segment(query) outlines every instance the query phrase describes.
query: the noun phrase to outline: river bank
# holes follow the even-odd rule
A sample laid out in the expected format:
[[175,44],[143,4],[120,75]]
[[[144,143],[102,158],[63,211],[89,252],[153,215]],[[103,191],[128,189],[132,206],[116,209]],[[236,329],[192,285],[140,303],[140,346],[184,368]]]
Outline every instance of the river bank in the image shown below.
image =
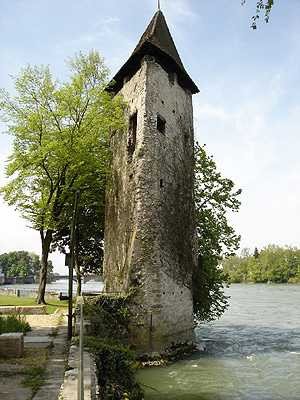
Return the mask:
[[145,400],[280,400],[300,400],[300,383],[298,378],[300,367],[300,308],[299,303],[300,289],[299,285],[285,284],[232,284],[230,288],[226,290],[226,294],[230,296],[230,308],[219,321],[209,324],[203,325],[196,329],[196,337],[197,343],[206,350],[196,354],[187,360],[170,365],[165,368],[148,369],[139,371],[138,377],[146,394]]

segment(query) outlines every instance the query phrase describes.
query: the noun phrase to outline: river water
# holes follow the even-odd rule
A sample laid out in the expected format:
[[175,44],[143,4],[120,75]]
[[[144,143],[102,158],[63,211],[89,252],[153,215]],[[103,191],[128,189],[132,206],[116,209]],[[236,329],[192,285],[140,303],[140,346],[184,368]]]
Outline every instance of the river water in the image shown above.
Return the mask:
[[[66,294],[68,293],[68,279],[63,279],[47,284],[46,287],[46,291],[49,292],[63,293]],[[103,282],[93,281],[92,280],[82,285],[82,292],[85,293],[90,292],[94,293],[101,292],[103,288]],[[21,290],[25,292],[30,292],[38,290],[38,284],[16,284],[14,285],[1,285],[0,288],[6,289],[17,289]],[[73,281],[73,293],[76,293],[77,283]]]
[[164,368],[147,369],[139,371],[139,380],[144,386],[147,400],[300,400],[300,285],[258,285],[234,284],[227,290],[227,294],[231,296],[230,308],[219,321],[196,328],[196,341],[207,349],[203,352],[194,354],[190,359],[176,363]]

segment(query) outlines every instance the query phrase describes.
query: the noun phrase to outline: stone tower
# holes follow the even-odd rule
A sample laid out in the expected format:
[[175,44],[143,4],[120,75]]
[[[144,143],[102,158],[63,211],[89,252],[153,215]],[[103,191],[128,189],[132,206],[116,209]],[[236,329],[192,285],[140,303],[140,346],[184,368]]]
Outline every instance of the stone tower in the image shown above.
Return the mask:
[[159,10],[154,16],[131,56],[115,76],[109,89],[116,94],[121,94],[128,105],[128,132],[113,132],[111,140],[113,155],[111,180],[107,193],[104,270],[106,292],[126,292],[131,286],[137,289],[136,301],[139,306],[139,322],[132,329],[132,340],[140,351],[160,351],[172,344],[193,340],[193,314],[191,284],[191,272],[195,261],[194,240],[195,235],[194,218],[193,185],[194,143],[192,95],[200,91],[185,70],[170,33],[163,13]]

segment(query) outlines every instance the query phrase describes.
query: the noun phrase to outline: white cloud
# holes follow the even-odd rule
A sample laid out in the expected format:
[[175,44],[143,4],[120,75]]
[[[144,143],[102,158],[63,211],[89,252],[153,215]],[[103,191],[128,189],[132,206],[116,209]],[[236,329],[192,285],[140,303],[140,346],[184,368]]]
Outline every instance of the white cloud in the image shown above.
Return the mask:
[[[29,227],[27,222],[19,214],[14,208],[13,206],[8,206],[2,197],[0,197],[0,254],[11,251],[20,250],[24,250],[33,252],[37,254],[41,254],[41,247],[39,233]],[[0,187],[6,183],[5,174],[5,167],[7,158],[9,154],[9,150],[8,146],[5,146],[5,150],[0,152]],[[66,273],[66,267],[64,267],[64,257],[58,253],[54,253],[50,255],[49,259],[52,260],[56,271],[62,273]]]
[[[76,36],[71,39],[64,40],[57,44],[56,49],[56,53],[64,56],[80,51],[78,50],[86,51],[92,48],[101,49],[101,52],[108,52],[100,54],[106,57],[107,66],[108,65],[114,73],[129,56],[134,48],[135,44],[124,32],[120,24],[120,18],[109,16],[105,16],[99,21],[91,26],[87,25],[85,29],[81,29]],[[114,46],[108,46],[108,43],[112,43]]]
[[[196,136],[200,143],[207,143],[208,152],[213,154],[219,168],[225,176],[233,179],[243,190],[241,211],[231,218],[238,232],[242,233],[242,247],[262,246],[271,243],[300,245],[300,225],[297,219],[300,208],[300,164],[298,153],[300,147],[299,124],[299,106],[294,104],[282,114],[278,115],[281,111],[280,104],[286,98],[285,82],[280,74],[276,74],[265,89],[258,91],[256,83],[249,83],[239,94],[239,102],[234,103],[225,89],[223,99],[215,99],[208,101],[208,92],[205,101],[200,97],[195,98],[194,106]],[[231,89],[235,93],[235,86]]]

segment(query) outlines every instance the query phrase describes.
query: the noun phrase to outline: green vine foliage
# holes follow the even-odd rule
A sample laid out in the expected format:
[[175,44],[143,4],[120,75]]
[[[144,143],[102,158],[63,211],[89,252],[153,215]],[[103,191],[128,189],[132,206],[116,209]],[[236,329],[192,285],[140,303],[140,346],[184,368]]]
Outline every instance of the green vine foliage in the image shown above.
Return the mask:
[[130,351],[129,348],[117,343],[113,343],[111,339],[101,339],[89,338],[86,343],[94,353],[96,362],[98,382],[100,389],[99,394],[101,400],[141,400],[144,398],[142,390],[136,380],[136,365],[134,352]]
[[114,338],[114,340],[124,343],[128,343],[130,317],[131,315],[129,307],[130,295],[112,294],[102,294],[85,301],[84,311],[91,323],[91,333],[95,336],[101,334],[101,337]]
[[100,389],[99,395],[101,400],[142,400],[144,397],[143,392],[136,380],[136,372],[137,366],[135,353],[128,347],[129,324],[132,319],[130,308],[133,292],[126,295],[116,294],[104,294],[91,298],[85,297],[84,313],[91,323],[91,333],[93,336],[87,338],[86,344],[94,354],[97,368],[97,376]]
[[239,196],[242,190],[236,190],[233,181],[224,177],[218,172],[216,164],[213,158],[206,153],[205,146],[201,147],[198,143],[195,147],[195,186],[196,224],[198,256],[198,261],[196,267],[193,272],[193,297],[195,321],[211,321],[219,318],[228,307],[228,298],[224,292],[224,288],[227,278],[223,271],[219,266],[221,259],[234,255],[239,247],[240,240],[240,236],[236,234],[233,227],[229,225],[228,216],[230,212],[238,212],[240,205]]

